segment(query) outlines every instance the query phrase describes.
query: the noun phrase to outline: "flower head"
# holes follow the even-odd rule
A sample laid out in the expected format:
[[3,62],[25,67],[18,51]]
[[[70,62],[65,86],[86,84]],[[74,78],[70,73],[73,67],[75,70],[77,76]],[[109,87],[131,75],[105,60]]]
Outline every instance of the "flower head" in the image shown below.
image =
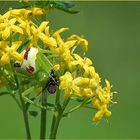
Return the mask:
[[11,61],[9,60],[12,59],[22,62],[23,60],[23,56],[17,52],[17,50],[21,44],[23,42],[20,41],[12,42],[11,47],[7,42],[3,41],[1,41],[0,44],[0,50],[2,51],[1,62],[1,63],[6,64],[7,64]]
[[60,77],[60,84],[59,88],[63,90],[64,90],[65,97],[67,98],[71,96],[73,94],[78,94],[79,95],[80,94],[80,90],[75,84],[73,80],[72,74],[70,72],[66,72],[63,76]]

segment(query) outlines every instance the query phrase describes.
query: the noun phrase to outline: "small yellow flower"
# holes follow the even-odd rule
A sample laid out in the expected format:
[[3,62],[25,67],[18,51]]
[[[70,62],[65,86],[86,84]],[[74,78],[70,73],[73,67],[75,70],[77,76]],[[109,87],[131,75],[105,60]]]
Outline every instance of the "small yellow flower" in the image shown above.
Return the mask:
[[81,67],[85,67],[86,70],[86,67],[90,66],[91,64],[92,66],[92,62],[89,58],[85,57],[84,59],[82,58],[80,58],[82,57],[77,54],[73,54],[73,56],[74,56],[76,60],[72,62],[72,65],[80,65]]
[[31,15],[32,11],[31,10],[23,9],[13,9],[9,11],[10,15],[11,18],[15,17],[17,19],[18,18],[22,18],[20,19],[24,20],[28,19],[29,21],[29,16]]
[[60,29],[55,32],[54,32],[52,36],[56,39],[58,46],[59,47],[64,46],[64,42],[60,35],[60,33],[64,32],[65,31],[69,29],[67,28],[62,28]]
[[[4,42],[0,42],[0,47],[3,51],[3,54],[1,58],[1,63],[6,64],[8,64],[9,63],[11,58],[12,58],[20,62],[24,61],[23,60],[23,56],[17,52],[17,50],[21,44],[23,42],[19,41],[15,41],[17,42],[12,42],[12,45],[11,46],[7,46],[9,45]],[[5,44],[5,46],[1,46],[4,45]]]
[[61,90],[65,90],[64,91],[65,96],[64,94],[65,98],[71,97],[70,96],[73,94],[80,95],[80,91],[79,87],[78,87],[74,84],[72,74],[70,72],[66,72],[63,76],[60,77],[60,83],[59,87]]
[[88,49],[88,41],[87,40],[76,35],[73,35],[69,37],[68,40],[77,40],[77,45],[81,45],[81,46],[84,52],[85,50],[85,53]]
[[75,59],[76,60],[71,61],[71,65],[75,65],[74,66],[78,65],[82,68],[83,68],[85,72],[84,71],[84,76],[87,77],[89,77],[94,78],[97,83],[101,82],[100,81],[100,78],[98,74],[95,72],[95,69],[92,65],[91,67],[92,63],[92,62],[89,58],[85,57],[84,59],[82,58],[80,58],[82,57],[77,54],[73,54],[73,55]]
[[9,20],[5,20],[4,23],[0,23],[0,30],[4,31],[3,32],[2,35],[2,39],[5,40],[9,37],[12,31],[15,32],[22,34],[23,34],[23,31],[19,26],[15,25],[16,21],[16,18],[13,18]]
[[105,80],[106,85],[107,86],[102,89],[106,92],[104,92],[104,97],[106,100],[106,104],[110,103],[111,99],[111,89],[110,82],[107,80]]
[[32,43],[31,46],[35,46],[35,47],[39,45],[37,43],[38,39],[39,39],[43,41],[43,43],[49,46],[56,46],[56,42],[55,39],[51,38],[53,37],[48,37],[47,34],[46,36],[44,32],[47,27],[48,23],[49,22],[42,22],[40,26],[37,28],[33,25],[31,27],[31,34],[32,32],[31,43]]
[[85,74],[88,74],[83,76],[88,76],[95,79],[96,82],[99,83],[101,82],[101,79],[98,73],[96,71],[95,73],[95,68],[93,66],[89,66],[87,71],[89,71]]
[[112,113],[110,113],[112,112],[107,109],[107,105],[106,104],[102,106],[100,106],[102,107],[98,110],[93,119],[93,121],[98,121],[102,119],[104,117],[110,117]]
[[19,27],[21,27],[24,33],[24,38],[26,34],[29,36],[31,36],[31,30],[30,26],[31,22],[27,19],[22,20],[24,19],[18,17],[17,20],[19,23]]
[[109,81],[106,80],[105,83],[106,81],[106,87],[102,88],[101,87],[100,85],[96,90],[96,93],[98,96],[101,102],[106,104],[110,103],[111,99],[111,91],[110,93],[111,87]]
[[81,77],[77,77],[79,78],[74,79],[74,81],[76,85],[81,87],[84,88],[90,88],[95,89],[97,87],[98,83],[95,83],[97,82],[93,79],[85,78]]
[[94,107],[98,110],[93,119],[94,121],[98,121],[102,119],[103,117],[107,117],[111,116],[111,111],[107,110],[109,109],[107,108],[109,103],[110,103],[111,99],[110,97],[111,97],[110,91],[111,87],[109,81],[106,80],[105,83],[106,81],[106,87],[102,88],[99,86],[96,91],[96,96],[97,94],[98,98],[93,98],[92,103]]
[[60,64],[57,64],[53,66],[53,69],[56,71],[60,70]]
[[87,97],[90,98],[94,96],[95,94],[91,88],[81,88],[81,94],[83,97]]
[[4,21],[5,20],[7,20],[10,16],[10,11],[6,12],[4,15],[0,15],[0,23]]
[[34,7],[29,10],[31,10],[33,15],[36,16],[42,15],[48,12],[46,11],[48,10],[41,8]]

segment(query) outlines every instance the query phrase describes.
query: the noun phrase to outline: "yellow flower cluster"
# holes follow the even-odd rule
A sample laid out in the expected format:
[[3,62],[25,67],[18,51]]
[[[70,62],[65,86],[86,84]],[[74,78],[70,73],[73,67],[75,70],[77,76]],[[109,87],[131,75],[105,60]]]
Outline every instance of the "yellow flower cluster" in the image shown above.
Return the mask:
[[93,64],[91,60],[89,58],[85,57],[83,58],[77,54],[72,51],[73,47],[80,45],[85,53],[88,49],[88,41],[76,35],[72,35],[72,36],[68,38],[66,42],[62,39],[60,35],[63,31],[67,30],[67,28],[62,28],[54,33],[53,36],[56,40],[57,44],[57,47],[53,46],[54,47],[50,46],[51,51],[58,55],[60,68],[61,73],[64,69],[64,75],[60,77],[60,84],[59,89],[64,90],[65,98],[71,97],[73,95],[80,96],[78,97],[88,98],[92,100],[92,106],[98,110],[93,119],[94,121],[98,121],[102,119],[104,117],[109,117],[112,113],[108,110],[108,106],[111,101],[111,90],[110,92],[111,87],[109,81],[106,80],[106,85],[103,89],[101,85],[100,86],[101,79],[96,71],[92,64]]
[[[32,45],[34,41],[37,38],[35,34],[33,33],[34,31],[34,24],[31,19],[32,19],[33,16],[36,16],[44,14],[45,11],[46,13],[46,10],[39,8],[32,8],[28,10],[26,9],[16,9],[10,10],[3,15],[0,15],[0,53],[0,59],[1,57],[0,63],[4,64],[8,64],[11,58],[12,59],[17,60],[21,62],[23,61],[23,56],[18,52],[17,51],[20,46],[21,45],[23,40],[27,37],[32,40],[31,41]],[[15,41],[15,38],[17,38],[19,39]],[[39,31],[41,30],[39,29],[38,29]],[[36,37],[33,37],[34,36]]]
[[[49,30],[48,21],[44,21],[38,26],[32,21],[32,17],[36,16],[41,15],[45,12],[47,12],[43,9],[37,8],[33,8],[28,10],[26,9],[17,9],[11,10],[4,14],[5,15],[0,15],[0,41],[0,63],[4,64],[8,64],[12,58],[13,59],[23,63],[23,56],[21,52],[18,52],[18,49],[22,43],[26,39],[30,39],[28,47],[32,47],[39,48],[40,42],[41,41],[43,45],[41,48],[51,51],[52,55],[57,56],[52,60],[54,70],[59,72],[61,76],[60,77],[60,82],[59,89],[64,91],[65,99],[74,95],[78,97],[82,97],[86,99],[91,99],[93,107],[97,109],[97,112],[92,120],[97,121],[104,117],[108,117],[112,114],[108,109],[109,104],[111,101],[111,93],[110,89],[111,89],[109,81],[106,80],[106,85],[103,89],[100,83],[101,83],[101,79],[93,66],[92,62],[89,58],[85,57],[83,58],[75,52],[75,48],[80,45],[85,54],[88,49],[88,42],[87,40],[76,35],[69,36],[66,41],[62,38],[60,34],[69,28],[62,28],[51,34]],[[14,38],[18,38],[15,42]]]

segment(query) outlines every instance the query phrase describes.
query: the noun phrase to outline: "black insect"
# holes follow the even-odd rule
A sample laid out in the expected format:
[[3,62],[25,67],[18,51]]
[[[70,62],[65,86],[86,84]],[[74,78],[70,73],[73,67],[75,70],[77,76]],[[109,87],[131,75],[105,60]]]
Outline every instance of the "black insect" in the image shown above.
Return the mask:
[[50,76],[48,81],[46,85],[46,88],[48,92],[52,94],[56,92],[57,86],[59,86],[58,83],[56,75],[54,70],[51,70]]

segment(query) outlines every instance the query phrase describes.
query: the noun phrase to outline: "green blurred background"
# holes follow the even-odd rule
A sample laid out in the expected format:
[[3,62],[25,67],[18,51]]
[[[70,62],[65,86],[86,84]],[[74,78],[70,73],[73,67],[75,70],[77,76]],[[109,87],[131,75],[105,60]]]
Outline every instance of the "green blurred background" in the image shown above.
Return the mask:
[[[55,30],[61,27],[69,27],[70,31],[66,35],[74,34],[83,35],[88,39],[89,43],[89,51],[87,55],[93,60],[96,70],[102,78],[102,80],[109,79],[113,85],[113,89],[119,93],[115,95],[114,99],[119,103],[111,107],[113,114],[108,120],[103,120],[97,124],[92,123],[92,117],[94,113],[92,110],[81,109],[71,114],[71,116],[62,120],[59,129],[57,137],[65,139],[70,138],[80,139],[95,138],[118,139],[116,138],[129,139],[140,138],[140,69],[140,2],[74,2],[76,5],[75,9],[79,9],[80,13],[73,15],[68,14],[57,10],[53,10],[49,12],[47,18],[50,22],[50,28]],[[25,138],[24,130],[24,126],[23,122],[22,113],[17,106],[11,97],[7,96],[2,96],[4,97],[0,97],[0,139],[9,138],[14,138]],[[33,138],[38,138],[39,130],[39,116],[35,118],[30,117],[30,123],[33,135]],[[0,2],[1,12],[3,12],[11,6],[17,4],[10,2]],[[50,114],[47,123],[49,124],[51,123]]]

